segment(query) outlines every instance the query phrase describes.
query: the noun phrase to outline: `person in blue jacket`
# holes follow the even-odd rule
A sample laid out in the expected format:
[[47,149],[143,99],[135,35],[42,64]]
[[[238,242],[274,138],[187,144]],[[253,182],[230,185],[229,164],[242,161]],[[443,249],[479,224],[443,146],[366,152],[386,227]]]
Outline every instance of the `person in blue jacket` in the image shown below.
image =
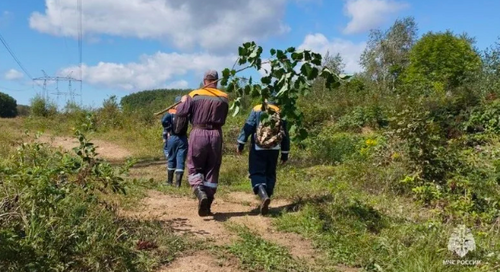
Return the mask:
[[[276,143],[276,145],[271,147],[263,148],[256,144],[255,139],[257,129],[260,123],[262,111],[262,105],[256,105],[252,110],[238,137],[237,153],[240,155],[249,136],[251,136],[251,146],[249,156],[249,176],[254,194],[259,196],[261,200],[260,211],[262,215],[268,214],[268,207],[270,203],[270,199],[273,194],[276,181],[276,170],[280,153],[281,150],[281,164],[285,163],[288,159],[290,148],[290,140],[287,125],[285,120],[281,120],[281,124],[283,128],[284,134],[280,142]],[[281,111],[274,101],[267,101],[266,105],[276,112]]]
[[[164,152],[167,159],[167,185],[173,185],[173,179],[175,173],[176,186],[181,187],[188,147],[187,134],[188,123],[186,118],[176,117],[176,108],[172,108],[162,117],[162,125],[164,129],[163,136],[165,144],[164,147]],[[179,102],[181,98],[176,96],[175,102]]]

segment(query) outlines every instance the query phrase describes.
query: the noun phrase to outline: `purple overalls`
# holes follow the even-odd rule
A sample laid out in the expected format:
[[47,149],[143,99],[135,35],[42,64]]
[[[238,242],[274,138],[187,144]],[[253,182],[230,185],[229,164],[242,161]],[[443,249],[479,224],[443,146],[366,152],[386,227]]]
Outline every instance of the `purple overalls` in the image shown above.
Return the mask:
[[187,161],[188,175],[188,181],[193,189],[200,185],[204,185],[205,191],[208,197],[212,199],[217,189],[220,167],[222,162],[222,144],[223,140],[222,127],[225,123],[226,118],[229,110],[228,95],[220,90],[213,88],[204,88],[190,92],[185,102],[177,105],[177,116],[188,116],[193,127],[190,133],[188,143],[188,156]]

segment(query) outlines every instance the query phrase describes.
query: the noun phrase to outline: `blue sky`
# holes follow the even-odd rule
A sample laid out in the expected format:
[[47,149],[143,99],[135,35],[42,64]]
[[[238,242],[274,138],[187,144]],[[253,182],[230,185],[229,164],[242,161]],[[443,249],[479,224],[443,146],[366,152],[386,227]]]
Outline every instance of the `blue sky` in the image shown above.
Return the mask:
[[[267,53],[270,48],[286,48],[290,46],[314,50],[319,53],[340,53],[346,65],[345,69],[348,73],[360,71],[359,59],[368,38],[369,30],[375,28],[386,29],[398,18],[413,16],[418,24],[420,35],[426,32],[451,30],[457,33],[465,32],[476,38],[476,46],[482,50],[494,44],[500,35],[500,17],[496,14],[500,7],[500,1],[490,0],[467,1],[463,0],[416,1],[412,0],[197,0],[182,1],[171,0],[83,0],[83,45],[82,49],[83,73],[82,97],[77,96],[76,101],[92,107],[99,107],[103,100],[114,94],[119,98],[130,93],[147,89],[168,88],[197,88],[200,82],[203,72],[211,67],[220,71],[226,67],[231,67],[236,59],[237,47],[246,41],[256,41]],[[29,75],[24,72],[4,46],[0,43],[0,91],[8,94],[15,98],[19,104],[29,104],[31,98],[42,91],[41,87],[33,82],[32,78],[43,76],[42,69],[50,76],[71,76],[80,80],[78,40],[79,26],[79,15],[76,0],[41,0],[33,1],[5,0],[0,2],[0,33]],[[47,87],[51,99],[63,106],[69,97],[55,94],[57,90],[68,93],[68,81],[60,81],[58,87],[54,82]],[[78,82],[72,82],[73,88],[78,95],[81,87]]]

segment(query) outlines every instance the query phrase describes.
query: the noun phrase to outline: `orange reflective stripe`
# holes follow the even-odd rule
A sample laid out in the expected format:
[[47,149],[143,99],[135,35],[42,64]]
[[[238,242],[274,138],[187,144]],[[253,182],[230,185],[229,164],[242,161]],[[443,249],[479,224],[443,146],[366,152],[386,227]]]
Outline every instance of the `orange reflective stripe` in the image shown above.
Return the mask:
[[214,88],[207,88],[203,89],[198,89],[193,91],[189,93],[189,96],[193,97],[196,95],[208,96],[217,97],[223,97],[227,99],[228,98],[228,94],[226,94],[226,93]]
[[175,114],[176,114],[176,109],[170,109],[169,108],[168,113]]
[[[280,110],[277,106],[273,105],[267,104],[268,107],[277,112],[281,111]],[[263,104],[258,104],[260,105],[257,105],[252,109],[257,112],[261,111],[262,105]]]

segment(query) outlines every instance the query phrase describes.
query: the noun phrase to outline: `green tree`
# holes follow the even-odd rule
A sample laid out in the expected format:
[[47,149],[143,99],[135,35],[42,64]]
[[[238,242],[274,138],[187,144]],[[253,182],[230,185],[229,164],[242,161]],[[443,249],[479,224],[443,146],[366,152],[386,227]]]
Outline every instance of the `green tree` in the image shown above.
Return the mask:
[[12,97],[4,93],[0,92],[0,117],[5,118],[17,117],[17,101]]
[[410,53],[410,63],[405,76],[405,82],[411,84],[412,87],[420,86],[428,90],[439,91],[449,91],[470,81],[481,70],[481,60],[480,56],[473,47],[473,40],[464,35],[456,36],[450,31],[435,33],[429,32],[422,37],[413,47]]
[[383,32],[377,29],[370,32],[369,40],[365,49],[361,56],[360,63],[365,69],[364,74],[370,79],[374,80],[379,90],[389,90],[394,91],[401,75],[408,66],[410,61],[409,58],[409,53],[417,38],[418,27],[413,17],[408,17],[401,20],[397,20],[387,31]]
[[344,73],[345,65],[343,61],[343,59],[339,53],[338,53],[333,56],[332,57],[328,51],[327,52],[323,58],[323,66],[324,66],[330,69],[333,73],[340,74]]
[[[312,90],[310,95],[304,96],[303,99],[298,99],[307,103],[312,103],[317,104],[333,98],[334,93],[330,92],[329,88],[326,88],[326,78],[320,77],[314,80],[311,85]],[[345,64],[340,54],[331,55],[328,50],[322,58],[322,62],[321,66],[325,67],[335,74],[340,74],[344,73]]]
[[484,50],[482,58],[483,68],[483,72],[481,75],[481,82],[479,85],[479,87],[484,94],[492,94],[494,93],[498,95],[500,91],[500,37],[495,44]]

